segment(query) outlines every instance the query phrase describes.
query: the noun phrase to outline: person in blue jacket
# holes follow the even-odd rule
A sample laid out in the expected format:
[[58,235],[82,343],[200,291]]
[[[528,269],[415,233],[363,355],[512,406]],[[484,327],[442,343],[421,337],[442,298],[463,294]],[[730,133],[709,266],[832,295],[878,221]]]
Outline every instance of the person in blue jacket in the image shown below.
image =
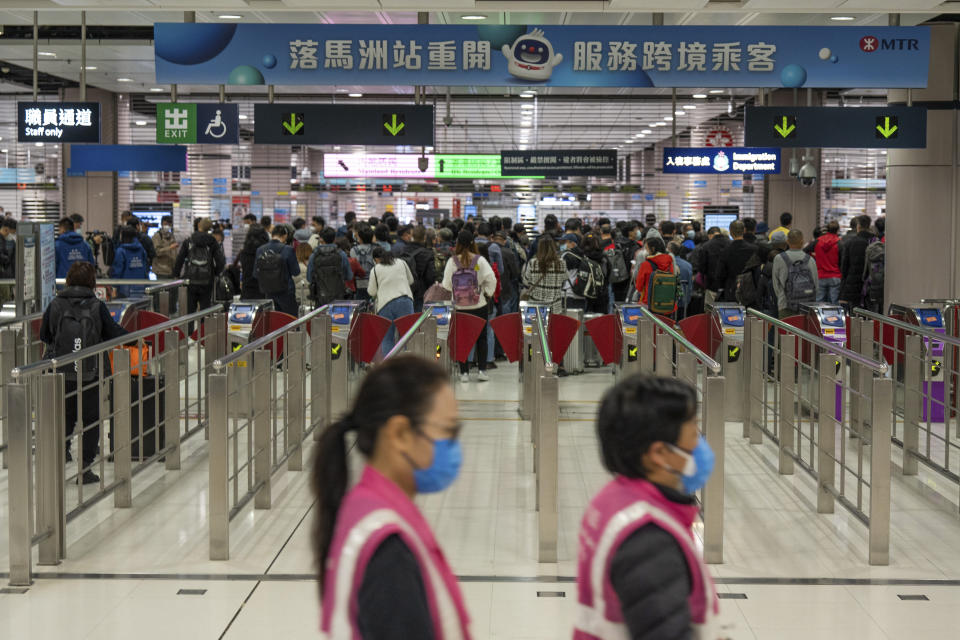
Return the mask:
[[[109,271],[110,277],[121,279],[148,279],[148,257],[145,249],[139,240],[136,228],[128,225],[121,231],[121,244],[116,251],[114,261]],[[119,285],[117,289],[119,297],[134,297],[144,295],[145,286]]]
[[[299,275],[300,269],[293,247],[287,245],[288,231],[286,225],[278,224],[271,230],[271,241],[257,249],[254,265],[254,276],[257,280],[264,295],[272,299],[276,310],[295,316],[298,316],[298,305],[296,299],[296,291],[293,277]],[[279,256],[279,262],[272,260],[273,256]]]
[[70,267],[74,262],[85,261],[97,266],[91,248],[80,234],[75,232],[75,223],[68,217],[60,220],[59,225],[59,235],[55,242],[56,278],[65,278]]

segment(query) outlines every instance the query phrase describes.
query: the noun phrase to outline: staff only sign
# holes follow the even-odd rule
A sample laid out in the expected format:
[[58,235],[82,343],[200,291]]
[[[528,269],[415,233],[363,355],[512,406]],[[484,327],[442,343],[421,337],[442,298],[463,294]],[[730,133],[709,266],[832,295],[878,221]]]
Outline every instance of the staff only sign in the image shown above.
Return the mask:
[[18,142],[90,143],[98,143],[100,139],[100,103],[94,102],[18,102]]
[[155,25],[155,79],[161,83],[256,85],[438,85],[507,86],[511,85],[657,87],[795,87],[926,88],[929,54],[929,27],[670,27],[487,25],[386,25],[159,23]]

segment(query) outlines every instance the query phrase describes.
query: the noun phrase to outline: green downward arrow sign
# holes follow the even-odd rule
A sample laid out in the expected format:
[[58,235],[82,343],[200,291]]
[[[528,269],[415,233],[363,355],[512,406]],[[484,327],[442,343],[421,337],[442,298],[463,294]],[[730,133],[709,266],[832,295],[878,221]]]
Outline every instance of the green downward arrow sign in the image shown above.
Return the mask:
[[877,131],[886,139],[889,139],[898,129],[895,118],[893,124],[891,124],[891,117],[887,116],[883,118],[883,123],[876,126]]
[[304,126],[302,119],[299,122],[296,113],[289,113],[289,122],[286,120],[282,121],[283,127],[292,135],[296,135],[299,130]]
[[405,126],[405,122],[398,122],[397,114],[391,114],[391,120],[388,122],[384,122],[384,126],[389,133],[393,136],[397,136],[401,132]]
[[796,128],[796,124],[789,122],[789,118],[786,116],[782,116],[782,124],[775,124],[774,127],[777,132],[782,136],[780,137],[787,138]]

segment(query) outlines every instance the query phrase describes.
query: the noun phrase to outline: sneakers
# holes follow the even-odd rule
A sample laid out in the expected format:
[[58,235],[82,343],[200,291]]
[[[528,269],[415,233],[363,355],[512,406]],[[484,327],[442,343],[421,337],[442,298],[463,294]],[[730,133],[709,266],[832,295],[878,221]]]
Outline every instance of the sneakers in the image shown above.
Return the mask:
[[468,373],[461,373],[459,377],[461,383],[467,383],[470,381]]
[[86,485],[99,483],[100,477],[93,472],[94,471],[87,469],[89,470],[84,471],[82,475],[78,477],[78,484]]
[[484,382],[489,380],[490,379],[486,372],[487,371],[481,370],[478,373],[478,381]]

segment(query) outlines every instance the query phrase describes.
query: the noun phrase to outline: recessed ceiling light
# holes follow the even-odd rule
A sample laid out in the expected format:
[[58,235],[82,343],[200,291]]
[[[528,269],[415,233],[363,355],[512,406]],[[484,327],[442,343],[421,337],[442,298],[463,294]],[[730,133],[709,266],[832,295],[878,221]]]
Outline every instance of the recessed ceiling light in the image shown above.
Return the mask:
[[0,153],[4,153],[4,154],[8,153],[8,149],[4,148],[5,149],[0,149]]
[[706,99],[708,95],[704,94],[693,94],[692,98],[693,97],[695,99]]
[[487,19],[487,15],[477,14],[473,14],[469,15],[465,15],[461,16],[461,20],[483,20]]
[[673,117],[671,116],[667,116],[663,119],[665,122],[669,122],[673,121]]
[[855,18],[852,16],[832,16],[830,19],[833,21],[853,21]]
[[165,89],[161,87],[152,87],[148,90],[151,92],[161,92],[165,91]]
[[520,108],[523,110],[530,110],[535,108],[535,106],[531,104],[525,104],[522,104]]
[[532,98],[536,96],[536,92],[534,91],[525,91],[520,94],[520,97],[525,98]]
[[713,89],[709,91],[710,94],[714,94],[714,95],[723,93],[723,90],[721,89]]
[[698,107],[695,105],[683,105],[683,109],[686,110],[694,110]]
[[242,15],[232,14],[223,14],[218,16],[219,19],[228,20],[237,20],[242,19]]
[[677,110],[676,112],[675,110],[675,115],[680,116],[681,116],[685,115],[685,111],[681,110]]
[[129,78],[123,77],[119,77],[121,78],[117,78],[117,82],[132,82],[133,80]]
[[363,94],[361,93],[350,93],[349,92],[348,97],[354,98],[358,98],[363,97]]
[[95,70],[98,68],[95,66],[89,66],[89,65],[84,67],[84,70]]
[[525,121],[521,122],[521,127],[523,127],[527,128],[531,126],[531,123],[528,121]]
[[641,135],[648,134],[652,133],[653,132],[649,129],[645,129],[641,131]]
[[36,142],[35,145],[37,147],[43,147],[44,145],[44,143],[42,142]]
[[145,126],[147,125],[147,121],[143,120],[138,120],[133,123],[137,126]]
[[248,119],[248,116],[244,114],[240,114],[237,119],[244,120]]
[[57,53],[46,51],[38,51],[37,55],[40,56],[51,57],[55,57]]
[[333,148],[334,151],[338,151],[342,148],[338,145],[335,145]]

